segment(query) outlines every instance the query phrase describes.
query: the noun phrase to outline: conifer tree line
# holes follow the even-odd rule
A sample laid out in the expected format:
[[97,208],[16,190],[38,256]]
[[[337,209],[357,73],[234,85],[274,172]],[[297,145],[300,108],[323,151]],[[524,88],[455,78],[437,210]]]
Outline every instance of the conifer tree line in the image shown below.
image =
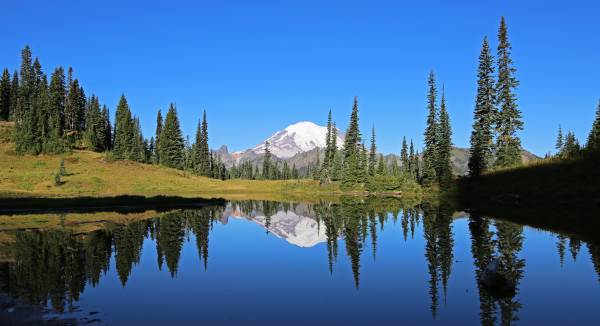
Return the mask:
[[[524,129],[521,113],[518,107],[515,89],[520,85],[515,76],[516,69],[513,65],[512,55],[512,47],[509,41],[507,27],[504,17],[502,17],[498,31],[498,42],[495,59],[491,51],[487,37],[484,37],[479,58],[476,102],[474,112],[474,119],[470,142],[469,175],[475,177],[496,168],[514,167],[522,163],[521,154],[521,141],[516,132]],[[574,133],[570,130],[563,136],[563,129],[559,126],[555,148],[557,152],[551,157],[561,159],[576,158],[582,155],[600,153],[600,104],[599,102],[593,124],[585,146],[581,146]]]
[[453,175],[451,159],[452,143],[452,133],[449,116],[446,105],[445,93],[443,88],[439,106],[437,98],[438,95],[435,77],[435,73],[431,71],[428,77],[427,108],[428,113],[424,138],[423,163],[418,179],[422,184],[427,185],[437,184],[443,188],[448,188],[453,180]]
[[508,39],[508,32],[504,17],[502,16],[498,32],[498,43],[496,55],[496,66],[494,60],[487,37],[484,37],[479,58],[476,102],[474,112],[474,120],[471,138],[470,158],[468,164],[470,176],[478,176],[485,172],[495,168],[511,167],[521,164],[521,142],[517,132],[523,129],[522,116],[517,104],[517,97],[514,90],[520,85],[515,76],[516,69],[513,65],[512,54],[512,47]]
[[314,178],[319,180],[322,184],[340,180],[342,187],[349,189],[359,189],[383,191],[391,191],[399,189],[399,185],[405,182],[417,182],[420,166],[419,154],[415,153],[412,139],[409,152],[406,138],[403,139],[400,163],[394,155],[388,160],[377,150],[376,131],[374,126],[371,131],[370,144],[368,151],[362,138],[359,126],[359,113],[358,100],[355,96],[350,117],[350,121],[346,133],[343,146],[339,149],[337,143],[338,131],[335,123],[332,119],[332,114],[329,110],[323,159],[322,163],[318,162],[319,167],[314,174]]

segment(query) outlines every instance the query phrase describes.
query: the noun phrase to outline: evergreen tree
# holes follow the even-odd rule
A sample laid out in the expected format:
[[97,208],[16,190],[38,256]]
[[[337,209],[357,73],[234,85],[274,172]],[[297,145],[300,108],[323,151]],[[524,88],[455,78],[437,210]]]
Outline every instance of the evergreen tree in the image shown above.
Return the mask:
[[431,71],[428,80],[429,89],[427,99],[428,104],[427,107],[428,111],[427,124],[424,136],[425,140],[425,148],[423,154],[423,174],[422,176],[425,183],[430,183],[436,181],[436,174],[437,148],[438,146],[436,142],[438,138],[437,136],[438,126],[438,110],[436,101],[437,93],[435,82],[435,76],[433,71]]
[[16,70],[13,74],[13,76],[11,84],[11,91],[10,100],[11,100],[9,112],[9,120],[13,121],[16,113],[17,111],[17,106],[19,95],[19,88],[20,90],[19,81],[19,76]]
[[179,123],[175,106],[171,103],[167,113],[162,131],[160,135],[160,163],[168,167],[182,169],[184,166],[184,142]]
[[159,108],[157,115],[157,119],[155,137],[155,152],[156,162],[160,164],[160,135],[162,131],[163,125],[163,118],[161,112]]
[[385,160],[383,154],[380,154],[379,156],[377,168],[376,173],[378,175],[383,176],[387,175],[387,172]]
[[110,120],[110,114],[109,109],[105,106],[107,105],[103,105],[102,112],[102,119],[104,135],[102,139],[103,139],[103,146],[104,150],[111,150],[112,148],[112,141],[113,139],[112,134],[112,130]]
[[417,158],[415,156],[414,146],[413,143],[412,138],[410,142],[409,157],[409,172],[413,175],[415,175],[416,162]]
[[208,144],[208,129],[206,115],[206,111],[204,111],[203,116],[202,123],[198,125],[198,129],[196,135],[196,143],[194,156],[197,165],[196,168],[198,174],[206,176],[210,176],[211,167],[210,162],[210,152]]
[[332,171],[332,166],[335,154],[337,150],[337,140],[336,142],[337,134],[336,129],[333,123],[331,109],[328,115],[327,129],[326,138],[326,144],[322,167],[321,168],[321,182],[329,183],[333,177],[331,175]]
[[116,114],[114,132],[114,136],[113,153],[115,158],[120,159],[126,159],[130,157],[133,146],[133,124],[130,110],[124,94],[120,98],[116,111]]
[[0,119],[5,121],[9,120],[11,105],[11,77],[8,69],[4,69],[2,76],[0,80]]
[[377,157],[375,129],[373,126],[372,130],[371,141],[371,145],[369,153],[368,172],[369,176],[374,176],[376,172]]
[[38,58],[36,57],[33,64],[34,78],[34,89],[32,111],[31,111],[33,119],[32,123],[33,131],[33,146],[31,149],[31,153],[38,154],[44,151],[44,141],[49,137],[50,133],[48,125],[48,83]]
[[271,177],[272,173],[272,159],[269,145],[270,146],[269,141],[265,142],[265,151],[263,159],[262,170],[262,175],[263,179],[268,179]]
[[512,48],[508,40],[508,35],[504,17],[501,20],[498,35],[499,43],[497,51],[498,79],[496,86],[498,106],[499,110],[496,121],[496,128],[498,133],[497,144],[497,154],[496,165],[500,167],[514,166],[521,163],[521,142],[516,132],[523,129],[523,123],[521,120],[521,113],[516,103],[517,99],[514,90],[519,84],[514,75],[516,71],[512,64],[511,52]]
[[96,96],[92,95],[88,102],[85,116],[86,120],[86,128],[84,134],[84,141],[86,146],[89,150],[96,151],[100,151],[104,150],[104,144],[103,140],[105,133],[103,128],[104,124],[98,98]]
[[51,77],[51,82],[49,88],[49,112],[48,121],[50,132],[50,136],[47,141],[47,147],[48,151],[57,153],[64,151],[64,145],[62,140],[64,124],[64,113],[66,97],[65,79],[63,67],[57,67]]
[[405,174],[410,172],[410,165],[409,161],[408,148],[406,140],[406,137],[403,137],[401,152],[400,158],[401,158],[402,170]]
[[494,148],[494,125],[497,113],[496,108],[496,98],[494,76],[493,56],[491,54],[486,36],[483,41],[481,52],[479,58],[477,95],[474,113],[474,120],[470,143],[471,141],[470,156],[468,164],[470,176],[478,176],[490,168],[493,162]]
[[[363,183],[365,180],[365,174],[367,163],[366,152],[362,150],[363,146],[359,127],[358,106],[357,97],[355,97],[349,125],[345,139],[344,147],[342,181],[342,186],[345,188],[351,188]],[[365,159],[361,158],[364,154]]]
[[451,135],[452,135],[449,117],[446,107],[445,94],[442,92],[439,121],[436,144],[437,144],[437,157],[436,172],[439,184],[444,188],[448,188],[452,180],[452,175],[451,154],[452,146]]
[[563,143],[564,137],[563,135],[561,126],[559,125],[557,138],[555,146],[556,152],[557,150],[557,156],[558,154],[559,156],[563,149]]
[[32,60],[32,54],[28,45],[22,51],[21,65],[20,70],[20,80],[17,105],[15,116],[15,129],[16,151],[18,154],[31,153],[35,145],[35,132],[36,128],[34,106],[34,101],[35,79]]
[[588,137],[586,148],[588,150],[594,152],[600,152],[600,100],[597,107],[596,115],[592,128]]
[[565,158],[574,158],[578,157],[581,152],[581,147],[573,132],[569,131],[566,136],[565,138],[563,151],[561,156]]

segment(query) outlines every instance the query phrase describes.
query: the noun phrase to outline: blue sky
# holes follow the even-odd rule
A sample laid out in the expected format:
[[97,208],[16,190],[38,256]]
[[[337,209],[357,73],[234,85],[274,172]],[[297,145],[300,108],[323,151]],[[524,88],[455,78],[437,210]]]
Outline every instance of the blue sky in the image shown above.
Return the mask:
[[458,1],[167,1],[9,1],[2,2],[0,66],[18,69],[21,48],[29,43],[48,75],[56,65],[72,66],[87,92],[94,93],[114,111],[121,92],[126,94],[134,114],[141,117],[144,134],[149,137],[154,133],[156,110],[176,102],[183,131],[192,138],[203,108],[208,112],[211,147],[227,144],[233,151],[248,148],[291,123],[307,119],[324,125],[329,108],[340,128],[346,128],[353,97],[359,96],[362,134],[369,134],[372,124],[376,127],[380,150],[398,153],[403,135],[415,139],[420,148],[426,116],[425,102],[427,73],[434,69],[440,85],[444,84],[454,132],[453,142],[458,146],[468,146],[476,86],[477,59],[484,34],[488,36],[494,49],[500,16],[506,16],[520,86],[517,92],[526,130],[520,133],[524,147],[542,155],[553,148],[558,125],[573,130],[582,141],[586,138],[600,97],[600,36],[600,1],[518,1],[514,0]]

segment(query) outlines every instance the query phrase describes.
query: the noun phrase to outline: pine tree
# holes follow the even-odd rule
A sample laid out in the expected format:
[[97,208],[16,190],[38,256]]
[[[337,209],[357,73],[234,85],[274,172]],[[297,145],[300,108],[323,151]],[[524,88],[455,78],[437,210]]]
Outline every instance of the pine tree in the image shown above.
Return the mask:
[[581,152],[581,147],[573,132],[569,131],[565,137],[563,153],[562,156],[566,158],[574,158],[578,157]]
[[413,142],[412,138],[410,142],[409,157],[409,170],[410,174],[415,175],[416,162],[417,158],[416,159],[415,154]]
[[562,151],[564,143],[564,137],[563,135],[561,126],[559,125],[557,138],[555,146],[556,152],[557,150],[557,155],[561,155],[560,154]]
[[9,120],[14,121],[15,119],[15,115],[17,111],[17,106],[19,95],[20,86],[19,83],[19,76],[16,70],[13,74],[13,76],[11,84],[11,93],[10,98],[11,100],[9,112]]
[[103,140],[103,146],[104,150],[111,150],[112,148],[112,139],[113,141],[112,133],[112,129],[110,119],[110,114],[109,109],[105,106],[107,105],[103,105],[102,114],[102,120],[104,133]]
[[157,119],[155,137],[155,155],[157,164],[160,163],[160,135],[162,131],[163,125],[163,120],[161,112],[159,108],[157,115]]
[[408,148],[406,140],[406,137],[403,137],[401,152],[400,158],[401,158],[402,171],[405,173],[409,173],[410,171],[410,166],[408,152]]
[[86,120],[85,124],[86,128],[84,134],[84,141],[86,146],[89,150],[96,151],[100,151],[104,150],[104,135],[105,135],[103,119],[98,98],[93,94],[87,102],[87,108],[85,116]]
[[512,48],[508,40],[507,28],[505,23],[504,16],[501,20],[498,35],[499,43],[497,51],[498,79],[496,86],[498,106],[499,110],[496,121],[496,128],[498,133],[496,166],[503,167],[515,166],[521,163],[521,142],[516,133],[524,128],[521,119],[521,113],[516,103],[517,99],[514,90],[519,84],[514,75],[516,71],[512,64],[511,52]]
[[33,119],[32,124],[34,137],[33,140],[33,146],[30,151],[35,154],[38,154],[45,151],[44,142],[49,136],[50,132],[48,125],[48,84],[46,76],[43,72],[39,59],[36,57],[33,66],[35,84],[34,85],[34,90],[32,110]]
[[372,130],[371,141],[371,145],[369,153],[368,171],[368,175],[370,176],[374,176],[376,172],[377,156],[375,129],[373,126]]
[[203,116],[202,123],[198,125],[198,129],[196,135],[196,141],[195,152],[194,154],[197,166],[196,168],[198,174],[206,176],[210,176],[211,169],[209,155],[210,157],[210,150],[208,144],[208,129],[206,115],[206,111],[204,111]]
[[343,171],[341,176],[342,182],[342,186],[347,189],[358,185],[364,183],[365,179],[367,163],[368,159],[365,151],[362,150],[363,147],[362,140],[359,128],[358,106],[357,97],[355,97],[349,125],[346,134],[344,146],[343,165]]
[[442,188],[448,188],[452,180],[452,172],[451,157],[452,143],[451,138],[452,134],[449,117],[446,107],[445,94],[442,92],[439,121],[436,144],[437,144],[437,156],[436,173],[438,177],[438,182]]
[[270,179],[272,172],[272,159],[269,145],[270,147],[269,141],[265,142],[265,151],[263,159],[262,170],[262,175],[263,179]]
[[169,109],[167,113],[162,131],[160,135],[160,159],[162,164],[168,167],[182,169],[184,166],[184,143],[176,111],[174,104],[170,104]]
[[133,124],[130,110],[124,94],[122,94],[117,107],[115,120],[114,135],[113,154],[116,159],[126,159],[131,157],[131,152],[133,148],[133,130],[132,126]]
[[494,125],[497,113],[496,106],[496,96],[495,89],[493,57],[491,54],[486,36],[483,41],[482,47],[479,59],[477,90],[476,102],[474,112],[474,120],[470,143],[471,141],[470,156],[468,164],[470,176],[475,177],[486,171],[492,166],[494,151]]
[[597,107],[596,115],[592,128],[588,137],[586,148],[589,151],[598,153],[599,151],[600,153],[600,100]]
[[4,69],[2,76],[0,80],[0,119],[5,121],[9,120],[11,105],[11,77],[8,69]]
[[21,65],[20,70],[20,80],[17,105],[15,116],[15,129],[16,151],[18,154],[31,153],[35,143],[35,131],[36,127],[34,113],[34,101],[35,79],[32,62],[32,54],[28,45],[22,51]]
[[423,167],[422,178],[426,184],[436,181],[436,175],[437,147],[436,139],[438,139],[437,135],[438,127],[438,110],[436,101],[437,93],[435,82],[435,76],[433,71],[431,71],[428,80],[429,89],[427,99],[428,104],[427,107],[428,111],[427,124],[424,136],[425,140],[425,148],[423,154]]
[[379,156],[377,168],[376,173],[378,175],[383,176],[387,175],[387,172],[385,160],[383,154],[380,154]]
[[331,173],[334,156],[337,150],[336,146],[337,146],[336,142],[337,134],[332,119],[332,113],[330,109],[328,116],[327,128],[326,139],[326,144],[324,156],[323,163],[321,167],[321,177],[320,175],[321,182],[328,183],[331,181]]
[[65,99],[66,92],[64,71],[62,67],[57,67],[51,77],[51,82],[49,88],[49,114],[48,119],[50,134],[49,139],[47,139],[47,151],[58,153],[65,150],[62,139],[63,135],[64,113],[66,97]]

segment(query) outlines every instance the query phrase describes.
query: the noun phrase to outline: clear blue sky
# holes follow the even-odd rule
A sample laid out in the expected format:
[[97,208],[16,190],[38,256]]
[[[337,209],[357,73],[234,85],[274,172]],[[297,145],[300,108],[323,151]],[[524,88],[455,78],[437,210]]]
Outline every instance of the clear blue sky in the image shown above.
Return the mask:
[[372,125],[376,125],[380,150],[398,153],[403,135],[414,138],[420,148],[425,121],[426,77],[431,68],[436,71],[440,85],[444,82],[454,133],[453,141],[457,146],[468,147],[476,85],[477,60],[483,36],[488,35],[495,50],[497,28],[501,14],[506,17],[520,86],[518,96],[526,128],[521,134],[524,147],[540,155],[552,149],[558,125],[573,130],[582,141],[587,136],[600,95],[600,2],[596,0],[548,1],[489,0],[459,1],[206,1],[202,3],[171,1],[49,1],[7,0],[2,3],[0,66],[18,69],[21,48],[29,43],[48,75],[56,65],[72,66],[89,95],[93,92],[114,111],[120,94],[125,93],[135,115],[140,116],[145,136],[153,135],[157,108],[165,109],[171,101],[176,102],[184,133],[192,137],[203,108],[208,112],[211,147],[228,144],[231,150],[239,150],[255,145],[275,131],[297,121],[310,120],[324,125],[329,108],[340,127],[346,128],[353,96],[359,96],[362,134],[369,134]]

